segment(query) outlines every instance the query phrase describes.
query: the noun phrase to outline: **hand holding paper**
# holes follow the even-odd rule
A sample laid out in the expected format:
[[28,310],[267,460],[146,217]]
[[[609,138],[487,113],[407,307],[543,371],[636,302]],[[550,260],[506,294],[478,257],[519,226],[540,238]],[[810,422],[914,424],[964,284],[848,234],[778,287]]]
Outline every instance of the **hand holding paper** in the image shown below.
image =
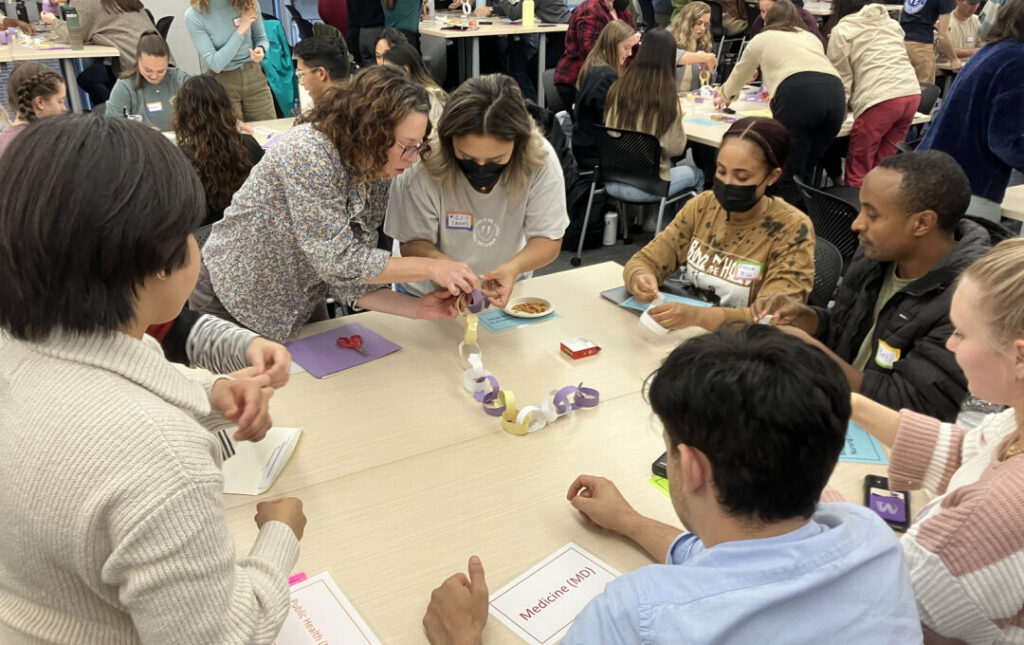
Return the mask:
[[767,315],[772,315],[771,324],[779,326],[790,325],[796,326],[809,334],[815,333],[819,323],[817,314],[812,308],[784,295],[773,295],[757,299],[751,306],[751,310],[754,320],[759,320]]
[[257,370],[256,374],[264,374],[269,377],[271,386],[276,389],[285,385],[289,379],[291,364],[291,355],[285,346],[261,337],[257,337],[251,341],[245,352],[248,363]]
[[507,304],[517,277],[519,273],[515,268],[506,263],[492,271],[480,276],[482,285],[481,292],[490,300],[492,305],[498,308],[504,308]]
[[424,295],[419,301],[415,316],[417,319],[440,320],[448,320],[456,317],[457,314],[455,306],[456,297],[449,295],[448,291],[440,290]]
[[488,617],[489,597],[482,564],[477,556],[471,556],[468,565],[469,577],[461,573],[454,574],[432,592],[431,600],[423,620],[423,624],[429,642],[433,645],[479,645],[482,641],[482,633]]
[[477,286],[478,277],[467,264],[444,259],[432,259],[433,265],[431,280],[437,285],[447,291],[453,296],[457,296],[461,293],[471,293]]
[[268,402],[273,393],[269,376],[254,374],[255,368],[247,368],[233,374],[233,379],[220,378],[215,382],[210,395],[210,407],[228,420],[235,421],[239,428],[233,438],[237,441],[249,440],[258,441],[263,438],[271,426],[271,420],[268,408]]
[[645,303],[653,301],[659,295],[658,286],[658,281],[654,275],[645,271],[638,271],[631,277],[628,289],[637,301]]
[[301,541],[307,520],[303,512],[301,500],[295,497],[284,497],[257,503],[257,511],[254,520],[259,529],[266,523],[272,521],[281,521],[291,528],[297,539]]

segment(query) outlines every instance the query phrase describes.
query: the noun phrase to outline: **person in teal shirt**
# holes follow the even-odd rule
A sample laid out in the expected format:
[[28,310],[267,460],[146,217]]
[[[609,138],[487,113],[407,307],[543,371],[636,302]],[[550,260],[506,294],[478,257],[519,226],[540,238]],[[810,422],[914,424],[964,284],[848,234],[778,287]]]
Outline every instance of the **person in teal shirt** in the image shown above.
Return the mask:
[[155,30],[142,34],[137,47],[136,64],[124,72],[114,86],[106,107],[106,117],[130,117],[160,131],[170,131],[173,109],[173,100],[178,90],[190,75],[175,67],[169,67],[169,51],[166,41]]
[[418,26],[424,10],[423,0],[383,0],[382,4],[385,16],[385,27],[398,29],[405,35],[411,45],[419,49],[419,37]]
[[264,73],[260,65],[269,49],[269,43],[257,3],[253,0],[191,0],[191,7],[185,11],[186,26],[200,57],[212,76],[225,87],[238,117],[246,121],[271,120],[277,116],[271,91]]

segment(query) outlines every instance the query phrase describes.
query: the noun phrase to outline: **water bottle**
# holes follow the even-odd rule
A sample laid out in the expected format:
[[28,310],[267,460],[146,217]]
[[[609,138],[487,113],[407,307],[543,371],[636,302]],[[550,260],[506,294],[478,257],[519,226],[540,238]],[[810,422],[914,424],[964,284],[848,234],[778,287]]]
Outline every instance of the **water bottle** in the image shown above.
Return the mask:
[[77,10],[73,7],[67,7],[64,11],[66,23],[72,50],[82,50],[84,47],[84,42],[83,35]]
[[[605,212],[604,219],[603,239],[602,241],[604,246],[611,246],[615,245],[617,237],[617,213],[614,211]],[[532,4],[533,0],[525,0],[526,3]],[[525,19],[524,24],[525,27]]]
[[526,28],[533,28],[535,25],[534,8],[535,10],[534,0],[523,0],[522,7],[522,25]]
[[436,20],[436,9],[434,0],[426,0],[427,4],[428,11],[428,15],[427,19],[430,21]]

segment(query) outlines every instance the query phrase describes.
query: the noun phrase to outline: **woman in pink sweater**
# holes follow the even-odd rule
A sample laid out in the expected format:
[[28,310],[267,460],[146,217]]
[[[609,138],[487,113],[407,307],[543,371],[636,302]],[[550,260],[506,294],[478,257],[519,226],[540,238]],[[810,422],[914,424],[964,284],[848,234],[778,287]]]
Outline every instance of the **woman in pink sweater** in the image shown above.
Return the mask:
[[987,416],[975,429],[968,430],[907,410],[896,412],[856,394],[853,400],[853,419],[891,448],[890,486],[895,489],[926,489],[932,496],[902,540],[927,643],[1018,643],[1024,636],[1024,432],[1021,422],[1024,417],[1024,238],[1004,241],[966,270],[952,298],[950,317],[956,328],[946,343],[966,376],[970,392],[981,399],[1010,406],[1005,411]]

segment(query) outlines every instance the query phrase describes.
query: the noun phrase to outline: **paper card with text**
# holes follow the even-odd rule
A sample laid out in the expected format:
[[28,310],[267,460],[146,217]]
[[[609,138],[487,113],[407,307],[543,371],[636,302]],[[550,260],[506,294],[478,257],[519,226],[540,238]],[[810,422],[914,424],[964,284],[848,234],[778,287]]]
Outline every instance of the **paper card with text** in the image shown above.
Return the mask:
[[379,641],[334,582],[329,573],[323,572],[291,586],[290,610],[280,633],[275,641],[275,645],[319,645],[325,643],[351,645],[381,645]]
[[256,443],[248,441],[230,442],[234,452],[230,458],[224,460],[222,468],[224,479],[224,492],[230,494],[259,495],[266,491],[273,483],[293,452],[299,439],[300,428],[276,427],[270,428],[262,440]]
[[603,592],[605,585],[620,575],[617,571],[577,545],[571,542],[490,596],[490,613],[528,643],[539,645],[555,644],[565,635],[577,615],[591,599]]

